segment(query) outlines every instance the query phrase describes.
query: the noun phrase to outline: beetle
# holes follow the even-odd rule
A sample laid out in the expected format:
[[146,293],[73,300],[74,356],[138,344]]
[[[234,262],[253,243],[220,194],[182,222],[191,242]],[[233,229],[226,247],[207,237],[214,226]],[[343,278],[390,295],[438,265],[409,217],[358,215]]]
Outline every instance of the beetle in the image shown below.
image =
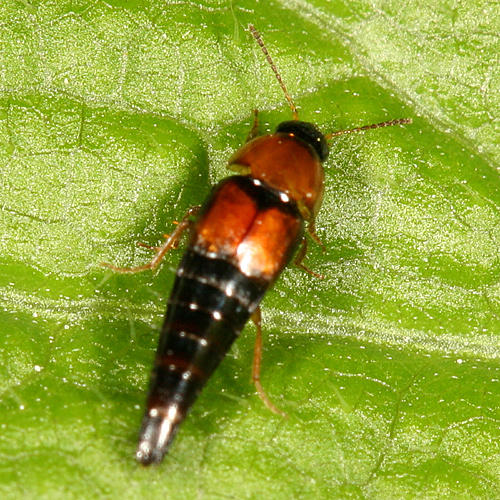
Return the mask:
[[271,411],[284,415],[267,396],[260,382],[260,368],[262,353],[262,339],[259,303],[296,252],[294,263],[317,277],[322,277],[302,264],[308,248],[304,232],[321,245],[314,228],[314,222],[321,205],[324,187],[323,164],[328,156],[328,141],[338,135],[394,125],[411,123],[411,119],[399,119],[327,134],[323,134],[314,124],[299,120],[297,109],[259,33],[252,24],[249,29],[261,48],[282,89],[294,119],[279,124],[273,134],[258,136],[258,113],[254,110],[254,122],[245,144],[228,160],[228,167],[238,173],[219,182],[202,205],[191,208],[162,246],[157,248],[153,261],[131,269],[102,264],[118,272],[135,272],[156,268],[166,253],[178,245],[182,234],[187,230],[190,234],[187,248],[177,270],[157,348],[135,459],[145,465],[161,462],[182,422],[205,384],[251,317],[257,326],[252,378],[260,397]]

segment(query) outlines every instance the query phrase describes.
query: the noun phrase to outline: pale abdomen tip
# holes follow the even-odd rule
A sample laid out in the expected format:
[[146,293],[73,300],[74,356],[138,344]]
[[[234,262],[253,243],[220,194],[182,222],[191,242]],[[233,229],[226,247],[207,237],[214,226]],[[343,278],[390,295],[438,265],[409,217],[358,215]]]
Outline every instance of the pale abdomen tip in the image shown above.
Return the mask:
[[143,465],[159,464],[162,460],[168,449],[176,433],[179,422],[179,414],[177,405],[172,405],[168,408],[156,409],[157,408],[150,409],[143,419],[136,456],[136,460]]

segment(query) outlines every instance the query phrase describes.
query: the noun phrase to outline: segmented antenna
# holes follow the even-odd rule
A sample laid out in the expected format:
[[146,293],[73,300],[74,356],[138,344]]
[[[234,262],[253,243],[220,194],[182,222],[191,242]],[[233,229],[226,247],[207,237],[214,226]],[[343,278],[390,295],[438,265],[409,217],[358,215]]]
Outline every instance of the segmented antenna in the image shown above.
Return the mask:
[[412,124],[412,118],[403,118],[401,119],[396,119],[375,124],[367,125],[350,129],[337,131],[331,133],[325,134],[325,139],[329,140],[335,137],[346,134],[355,133],[366,130],[386,127],[405,124]]
[[298,120],[298,114],[297,109],[277,69],[259,33],[254,26],[250,23],[249,29],[255,39],[261,48],[263,52],[281,87],[288,102],[290,108],[292,112],[294,120]]

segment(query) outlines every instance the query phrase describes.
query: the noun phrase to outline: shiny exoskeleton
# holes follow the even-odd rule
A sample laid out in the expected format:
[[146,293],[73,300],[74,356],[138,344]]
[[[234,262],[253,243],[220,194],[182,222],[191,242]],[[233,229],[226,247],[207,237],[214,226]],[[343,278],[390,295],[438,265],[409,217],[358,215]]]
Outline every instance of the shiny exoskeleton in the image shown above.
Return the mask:
[[[178,268],[174,285],[169,301],[152,372],[145,414],[143,418],[136,458],[144,465],[161,462],[179,427],[206,382],[222,360],[250,317],[255,321],[257,330],[252,377],[259,395],[268,408],[277,413],[284,415],[268,398],[260,383],[261,339],[259,302],[301,245],[294,262],[316,277],[321,277],[301,264],[308,248],[304,230],[317,242],[321,244],[314,230],[314,222],[322,201],[324,176],[322,164],[328,157],[328,140],[339,135],[412,122],[410,119],[398,119],[323,135],[314,124],[299,121],[297,110],[258,32],[250,24],[249,29],[260,46],[282,89],[292,112],[294,120],[282,122],[273,134],[257,137],[257,114],[247,142],[229,161],[229,168],[241,174],[222,180],[215,188],[202,206],[191,210],[158,250],[155,258],[148,264],[133,268],[120,268],[110,264],[104,266],[122,272],[134,272],[155,268],[168,250],[176,246],[183,231],[190,228],[191,234],[187,249]],[[196,219],[193,223],[190,218],[195,212]]]
[[171,294],[156,356],[136,459],[145,464],[161,461],[180,424],[208,379],[222,360],[267,291],[288,263],[303,237],[304,221],[312,221],[320,205],[323,191],[323,171],[321,163],[327,158],[328,150],[324,136],[310,123],[294,121],[280,124],[275,134],[259,137],[247,143],[230,159],[229,167],[248,174],[230,177],[218,183],[202,207],[193,226],[189,244],[177,271],[175,283]]

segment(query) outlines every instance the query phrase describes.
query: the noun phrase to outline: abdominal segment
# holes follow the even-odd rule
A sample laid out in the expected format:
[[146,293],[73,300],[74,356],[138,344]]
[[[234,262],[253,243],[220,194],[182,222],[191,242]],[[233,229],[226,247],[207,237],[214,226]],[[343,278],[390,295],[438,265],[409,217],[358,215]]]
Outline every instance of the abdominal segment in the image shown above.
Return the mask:
[[[170,297],[152,372],[146,411],[143,421],[136,458],[144,464],[161,462],[180,425],[205,384],[224,357],[269,288],[290,258],[301,235],[302,223],[300,216],[288,207],[282,209],[278,198],[267,193],[257,196],[263,188],[249,185],[245,177],[233,177],[218,185],[205,205],[195,226],[190,244],[178,268],[173,290]],[[222,217],[227,210],[240,211],[241,218]],[[226,227],[230,220],[234,227]],[[270,238],[264,237],[271,229]],[[215,226],[217,211],[219,219]],[[281,228],[286,234],[279,234]],[[294,235],[289,234],[292,227]]]

